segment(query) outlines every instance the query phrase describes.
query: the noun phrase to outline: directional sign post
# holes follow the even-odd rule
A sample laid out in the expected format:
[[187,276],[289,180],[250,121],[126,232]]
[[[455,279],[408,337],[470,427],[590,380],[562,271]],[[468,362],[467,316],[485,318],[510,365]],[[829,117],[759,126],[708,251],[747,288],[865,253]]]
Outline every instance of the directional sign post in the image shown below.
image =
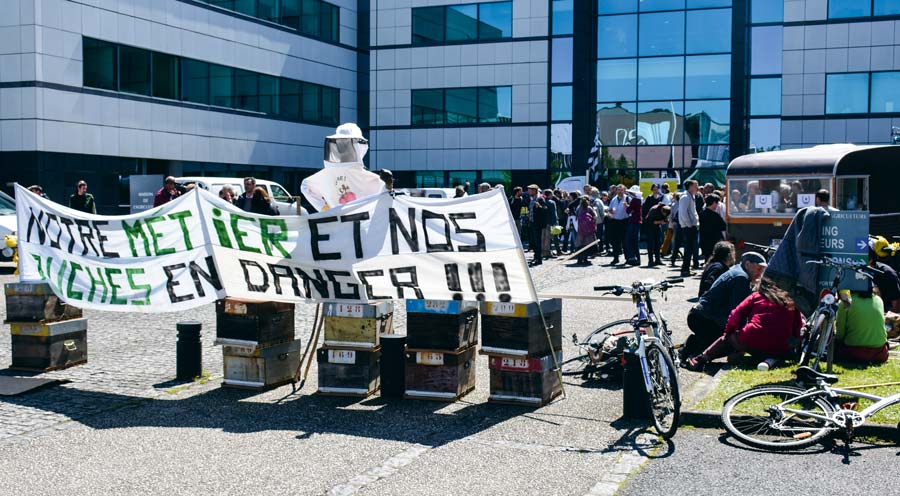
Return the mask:
[[[869,211],[832,211],[823,224],[820,240],[820,250],[827,257],[848,263],[857,262],[867,264],[868,257]],[[868,287],[868,278],[849,271],[844,274],[840,289],[865,291]],[[835,275],[833,269],[821,269],[819,273],[819,283],[820,289],[830,287]]]

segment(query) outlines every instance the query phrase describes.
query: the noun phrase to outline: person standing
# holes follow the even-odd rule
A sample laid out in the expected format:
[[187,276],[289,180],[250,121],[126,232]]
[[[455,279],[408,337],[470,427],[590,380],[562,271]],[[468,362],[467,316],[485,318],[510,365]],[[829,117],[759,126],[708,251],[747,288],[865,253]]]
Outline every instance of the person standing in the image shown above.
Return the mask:
[[252,202],[256,185],[256,180],[252,177],[246,177],[244,180],[244,192],[234,202],[235,206],[247,212],[252,211]]
[[684,182],[685,188],[685,192],[679,200],[678,207],[678,221],[680,224],[680,232],[683,249],[683,258],[681,272],[681,277],[688,277],[692,275],[691,270],[691,262],[693,258],[695,264],[699,262],[697,259],[697,247],[699,226],[700,222],[697,210],[695,197],[698,192],[698,183],[694,180],[688,180]]
[[231,204],[235,203],[234,202],[234,191],[230,185],[224,185],[220,190],[218,194],[220,198]]
[[645,219],[644,224],[650,224],[647,229],[648,235],[648,268],[663,264],[660,253],[663,233],[662,228],[668,221],[667,220],[671,212],[671,207],[659,202],[651,208]]
[[513,195],[509,201],[510,211],[518,229],[521,230],[522,225],[521,218],[521,211],[523,206],[522,193],[522,189],[519,185],[513,188]]
[[69,197],[69,208],[82,212],[92,214],[96,214],[96,206],[94,197],[89,193],[87,193],[88,185],[84,180],[79,180],[76,185],[76,192]]
[[552,190],[546,188],[543,192],[543,198],[547,209],[545,212],[545,224],[543,230],[542,238],[543,258],[551,258],[553,255],[551,249],[551,244],[554,238],[551,233],[551,226],[556,225],[557,215],[556,202],[552,199],[554,198]]
[[250,212],[263,215],[275,216],[279,214],[278,210],[272,206],[266,190],[261,187],[256,187],[251,198],[251,208]]
[[156,192],[153,207],[156,207],[167,203],[180,196],[181,193],[176,189],[176,183],[174,177],[169,176],[164,179],[164,186]]
[[612,248],[612,253],[613,259],[610,265],[615,265],[619,263],[619,257],[623,252],[623,245],[625,233],[625,226],[627,222],[628,212],[626,211],[628,204],[625,194],[625,188],[623,184],[616,185],[616,196],[610,200],[609,208],[610,218],[607,220],[608,224],[608,234]]
[[543,240],[543,232],[546,225],[547,213],[548,208],[544,200],[539,193],[539,187],[535,184],[528,185],[528,194],[531,200],[529,203],[529,222],[531,226],[531,244],[533,253],[532,266],[541,265],[543,260],[542,252]]
[[[577,213],[577,224],[578,234],[576,240],[577,249],[581,250],[586,246],[594,241],[596,232],[596,219],[597,213],[588,196],[582,196],[580,200],[580,204],[576,211]],[[589,265],[588,256],[588,249],[580,252],[577,261],[577,265]]]
[[704,261],[710,259],[713,253],[713,249],[716,243],[724,239],[723,232],[727,230],[727,225],[724,219],[718,214],[718,207],[720,203],[719,195],[711,194],[706,197],[705,202],[706,208],[700,213],[699,217],[700,227],[699,225],[700,244]]
[[653,265],[654,261],[658,258],[658,250],[660,242],[656,247],[656,255],[652,250],[651,241],[662,237],[658,234],[654,234],[654,231],[658,231],[661,229],[660,224],[648,221],[648,217],[652,209],[657,205],[662,203],[662,197],[659,185],[655,183],[651,185],[651,193],[644,201],[642,208],[642,228],[648,243],[648,267]]
[[628,214],[625,239],[625,255],[627,264],[633,266],[640,266],[640,253],[639,246],[640,234],[643,220],[642,205],[642,193],[638,185],[634,185],[628,190],[630,198],[626,210]]
[[595,238],[599,240],[596,246],[596,250],[589,250],[597,255],[601,255],[604,250],[604,245],[606,241],[605,231],[606,205],[608,201],[605,190],[602,195],[597,188],[592,187],[591,192],[591,200],[596,212],[596,221],[597,229],[595,234]]

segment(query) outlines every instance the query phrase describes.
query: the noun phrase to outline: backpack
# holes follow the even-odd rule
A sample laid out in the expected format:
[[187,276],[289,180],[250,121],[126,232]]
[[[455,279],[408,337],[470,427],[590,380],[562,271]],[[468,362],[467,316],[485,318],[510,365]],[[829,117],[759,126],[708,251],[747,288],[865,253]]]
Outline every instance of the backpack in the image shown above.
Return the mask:
[[585,235],[596,233],[596,220],[592,210],[590,209],[585,209],[577,216],[578,234]]

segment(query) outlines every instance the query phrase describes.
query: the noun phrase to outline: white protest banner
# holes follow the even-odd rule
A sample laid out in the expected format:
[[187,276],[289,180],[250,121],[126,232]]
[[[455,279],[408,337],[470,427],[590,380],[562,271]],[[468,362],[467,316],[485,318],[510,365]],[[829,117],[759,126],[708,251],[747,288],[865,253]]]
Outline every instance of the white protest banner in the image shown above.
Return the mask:
[[[61,299],[78,307],[117,311],[155,312],[184,310],[214,301],[225,296],[199,214],[197,195],[186,195],[159,207],[127,216],[102,216],[86,214],[43,199],[16,185],[16,197],[21,281],[47,281]],[[186,298],[177,297],[184,285],[191,285],[191,296]]]
[[48,280],[61,299],[83,308],[126,311],[167,312],[198,306],[226,296],[271,301],[333,301],[366,302],[382,299],[451,299],[522,302],[534,301],[535,293],[514,224],[501,190],[459,199],[429,199],[381,194],[313,215],[298,217],[271,217],[247,213],[199,189],[157,208],[135,215],[111,217],[82,214],[40,198],[17,186],[20,255],[23,281]]

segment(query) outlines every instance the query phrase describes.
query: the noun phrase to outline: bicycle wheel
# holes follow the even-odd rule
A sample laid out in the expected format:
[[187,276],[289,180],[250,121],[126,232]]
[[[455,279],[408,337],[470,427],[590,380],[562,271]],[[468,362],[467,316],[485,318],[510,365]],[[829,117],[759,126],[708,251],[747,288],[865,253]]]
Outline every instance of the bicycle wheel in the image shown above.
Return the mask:
[[808,330],[803,339],[801,350],[800,363],[801,366],[807,366],[818,348],[823,323],[825,319],[825,314],[816,311],[811,318],[807,328]]
[[[616,338],[621,332],[632,333],[632,329],[630,320],[619,320],[604,325],[591,332],[588,337],[577,345],[580,353],[576,356],[565,360],[560,364],[561,373],[566,376],[589,375],[600,369],[606,358],[600,354],[607,339]],[[585,350],[591,350],[598,353],[593,360]]]
[[835,408],[820,396],[799,398],[805,391],[797,387],[768,385],[750,389],[737,394],[726,401],[723,408],[722,421],[727,431],[742,442],[755,447],[776,451],[804,448],[816,443],[836,430],[829,422],[811,417],[785,412],[780,406],[830,417]]
[[666,350],[656,342],[651,342],[646,347],[645,354],[651,386],[648,403],[654,427],[658,434],[665,439],[671,438],[677,430],[681,403],[675,365]]

